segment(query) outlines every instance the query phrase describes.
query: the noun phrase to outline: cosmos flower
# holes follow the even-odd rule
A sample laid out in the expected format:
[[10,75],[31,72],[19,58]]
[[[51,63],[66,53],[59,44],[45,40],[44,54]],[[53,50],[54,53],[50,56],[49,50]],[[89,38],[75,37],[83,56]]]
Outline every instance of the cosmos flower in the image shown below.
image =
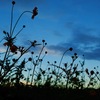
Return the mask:
[[38,8],[36,7],[34,8],[32,14],[33,12],[32,19],[34,19],[34,18],[38,13]]
[[2,45],[7,46],[11,46],[12,44],[13,43],[6,42]]
[[68,49],[71,51],[74,49],[72,47]]
[[18,48],[16,45],[12,45],[11,47],[10,45],[10,49],[12,53],[16,52]]
[[12,4],[15,5],[15,1],[12,1]]

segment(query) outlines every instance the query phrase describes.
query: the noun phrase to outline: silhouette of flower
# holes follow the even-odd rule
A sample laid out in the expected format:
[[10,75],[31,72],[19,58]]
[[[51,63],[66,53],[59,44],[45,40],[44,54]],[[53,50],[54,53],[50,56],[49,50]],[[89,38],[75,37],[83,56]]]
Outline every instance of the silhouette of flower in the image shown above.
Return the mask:
[[34,8],[32,14],[33,12],[32,19],[34,19],[34,18],[38,13],[38,8],[36,7]]
[[47,51],[45,51],[45,54],[47,54]]
[[71,51],[74,49],[72,47],[68,49]]
[[30,41],[32,46],[34,47],[38,45],[42,45],[40,44],[35,44],[38,42],[36,40],[32,41],[34,42]]
[[92,70],[90,72],[92,76],[94,73],[94,71]]
[[65,69],[67,67],[67,63],[64,63]]
[[42,71],[43,76],[45,73],[45,71]]
[[72,59],[74,59],[74,56],[72,56]]
[[51,62],[47,61],[48,64]]
[[15,1],[12,1],[12,4],[15,5]]
[[32,58],[30,57],[29,56],[28,61],[32,61]]
[[45,42],[45,40],[42,40],[42,42]]
[[50,67],[47,69],[50,70]]
[[86,68],[85,72],[89,75],[88,69]]
[[74,53],[75,56],[77,56],[77,53]]
[[54,61],[54,63],[57,63],[57,61]]
[[34,52],[31,52],[31,54],[34,54]]
[[23,29],[24,28],[27,26],[23,25]]
[[47,43],[44,44],[47,45]]
[[14,58],[11,60],[14,62],[17,60]]
[[8,46],[12,45],[12,43],[6,42],[2,45],[7,46]]
[[3,31],[4,34],[6,34],[6,31]]
[[99,74],[98,70],[96,73],[97,74]]
[[13,53],[17,51],[18,47],[14,45],[11,45],[10,48],[11,52]]

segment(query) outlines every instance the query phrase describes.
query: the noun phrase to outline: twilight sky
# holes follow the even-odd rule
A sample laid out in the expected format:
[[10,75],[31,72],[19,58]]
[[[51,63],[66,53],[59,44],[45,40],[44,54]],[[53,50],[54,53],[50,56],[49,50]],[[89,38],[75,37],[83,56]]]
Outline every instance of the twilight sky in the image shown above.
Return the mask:
[[[89,67],[94,66],[92,67],[99,66],[100,64],[100,0],[15,0],[16,2],[16,4],[14,10],[14,23],[17,17],[25,10],[31,10],[31,12],[36,5],[38,8],[38,13],[39,13],[33,21],[31,18],[31,14],[25,14],[22,19],[19,23],[18,25],[19,25],[16,30],[21,28],[21,26],[25,24],[26,26],[26,28],[21,32],[23,33],[19,34],[17,42],[23,45],[28,45],[27,40],[36,40],[40,43],[42,39],[45,39],[48,44],[47,48],[46,48],[48,51],[48,57],[49,55],[49,54],[54,56],[54,54],[59,55],[65,51],[67,49],[71,47],[73,48],[73,52],[77,52],[80,58],[83,55],[85,55],[86,62],[86,66]],[[13,0],[0,0],[0,34],[1,32],[0,39],[2,39],[3,38],[2,31],[5,30],[9,31],[10,16],[11,6],[11,1]],[[54,57],[54,61],[55,59],[57,57]]]

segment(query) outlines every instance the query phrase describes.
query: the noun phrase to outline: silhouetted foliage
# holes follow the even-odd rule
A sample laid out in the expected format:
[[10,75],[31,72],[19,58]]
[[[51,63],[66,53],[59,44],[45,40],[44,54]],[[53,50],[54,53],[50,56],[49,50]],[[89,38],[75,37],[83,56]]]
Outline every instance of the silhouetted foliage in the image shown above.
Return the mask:
[[[34,19],[38,13],[38,8],[34,7],[32,11],[23,11],[16,21],[14,25],[13,22],[13,9],[15,5],[15,1],[12,1],[11,17],[10,30],[8,31],[3,31],[4,36],[3,40],[5,41],[2,45],[6,47],[5,53],[1,53],[0,64],[0,99],[7,99],[5,100],[11,99],[20,98],[20,96],[25,99],[29,99],[34,97],[36,100],[39,99],[39,95],[41,98],[44,94],[44,99],[46,99],[46,94],[53,99],[61,99],[65,97],[67,100],[67,98],[74,99],[81,99],[85,98],[85,100],[90,98],[91,96],[96,100],[98,100],[95,98],[99,97],[100,93],[100,74],[98,70],[98,67],[94,67],[94,69],[89,70],[88,68],[84,68],[85,62],[85,58],[83,54],[83,61],[79,61],[79,63],[75,63],[78,58],[78,54],[77,53],[73,53],[71,57],[71,61],[70,63],[66,62],[62,64],[63,59],[66,53],[69,52],[73,52],[73,48],[71,47],[65,50],[61,57],[60,62],[56,61],[55,60],[52,64],[49,60],[47,63],[48,67],[45,69],[43,69],[42,65],[44,58],[47,54],[49,52],[45,51],[44,53],[44,49],[47,44],[45,40],[40,41],[43,43],[38,43],[35,39],[34,41],[30,41],[29,40],[30,44],[26,49],[24,46],[17,46],[15,41],[17,37],[25,27],[25,25],[23,25],[21,29],[15,34],[14,30],[15,30],[17,25],[21,18],[25,13],[31,13],[32,15],[31,19]],[[35,47],[39,47],[40,52],[39,50],[38,55],[37,53],[36,55],[34,51],[28,51],[32,48],[37,48]],[[32,56],[28,56],[27,58],[22,58],[22,56],[28,53]],[[26,67],[26,63],[27,64],[31,63],[33,67]],[[27,72],[27,76],[24,75],[23,72]],[[23,84],[23,80],[25,81]],[[97,90],[94,88],[98,88]],[[74,97],[72,96],[70,95],[74,95]],[[88,83],[87,81],[88,78]]]

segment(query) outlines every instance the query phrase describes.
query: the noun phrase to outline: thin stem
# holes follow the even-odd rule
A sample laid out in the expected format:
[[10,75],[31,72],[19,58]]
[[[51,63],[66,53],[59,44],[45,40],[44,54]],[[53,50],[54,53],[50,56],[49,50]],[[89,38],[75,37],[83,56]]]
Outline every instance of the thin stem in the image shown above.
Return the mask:
[[61,64],[64,56],[65,54],[68,50],[66,50],[63,54],[60,61],[59,66],[59,68]]
[[14,5],[12,5],[11,15],[11,19],[10,30],[10,36],[12,33],[12,29],[13,17],[13,11]]
[[38,61],[40,57],[45,46],[43,44],[43,46],[39,54],[38,58],[37,62]]
[[33,12],[30,11],[24,11],[18,18],[13,28],[11,36],[13,34],[16,27],[23,14],[28,12],[31,13]]
[[13,37],[17,38],[15,37],[24,29],[22,28],[21,28],[18,33]]
[[32,86],[34,75],[35,69],[40,57],[45,46],[44,47],[44,43],[42,48],[36,61],[36,65],[35,63],[33,71],[32,73],[31,84]]
[[0,40],[0,42],[1,42],[5,39],[4,38]]
[[[13,12],[14,4],[12,7],[11,13],[11,17],[10,30],[10,36],[11,34],[12,28],[13,16]],[[8,51],[9,53],[9,47],[8,45],[4,58],[3,63],[3,65],[6,59],[7,54],[8,52],[8,56],[9,55]],[[8,35],[9,37],[9,34]],[[3,40],[3,39],[2,38],[2,40]]]
[[40,64],[40,69],[42,65],[42,62],[44,58],[46,55],[46,53],[42,58],[42,60]]
[[4,58],[3,63],[3,65],[6,59],[7,54],[9,49],[9,47],[8,45]]
[[35,72],[36,65],[34,65],[34,68],[32,73],[31,84],[32,86],[34,76],[34,72]]
[[28,70],[27,80],[26,81],[26,85],[28,85],[29,80],[30,70]]

